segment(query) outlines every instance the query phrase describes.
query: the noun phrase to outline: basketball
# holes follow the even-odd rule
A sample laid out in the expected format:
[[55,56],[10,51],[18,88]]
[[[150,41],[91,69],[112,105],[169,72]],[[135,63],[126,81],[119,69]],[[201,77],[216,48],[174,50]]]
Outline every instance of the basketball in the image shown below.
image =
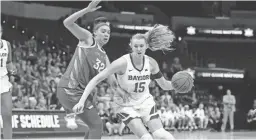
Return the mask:
[[174,89],[177,93],[186,93],[190,91],[194,85],[194,81],[192,77],[188,72],[184,71],[180,71],[173,75],[172,80],[171,78],[172,85]]

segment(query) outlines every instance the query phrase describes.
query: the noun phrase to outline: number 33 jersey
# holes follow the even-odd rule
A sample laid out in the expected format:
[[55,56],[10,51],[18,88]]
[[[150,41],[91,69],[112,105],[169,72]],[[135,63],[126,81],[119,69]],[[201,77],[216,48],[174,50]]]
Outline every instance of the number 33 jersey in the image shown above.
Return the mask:
[[127,54],[123,56],[122,57],[126,59],[127,63],[127,65],[125,73],[122,75],[118,75],[117,73],[117,79],[121,88],[122,88],[129,93],[126,94],[130,94],[129,97],[129,103],[126,105],[131,105],[131,106],[140,104],[144,102],[147,98],[151,97],[151,95],[149,89],[149,85],[151,81],[150,76],[151,75],[150,68],[149,57],[146,55],[144,55],[143,60],[143,64],[142,69],[137,69],[134,64],[132,58],[131,54]]
[[107,56],[105,51],[98,47],[97,43],[94,41],[93,45],[88,47],[89,46],[87,46],[81,42],[79,42],[78,46],[75,51],[66,71],[59,82],[58,87],[60,87],[65,88],[66,92],[71,95],[82,95],[85,88],[91,79],[97,75],[100,72],[106,68],[106,60]]

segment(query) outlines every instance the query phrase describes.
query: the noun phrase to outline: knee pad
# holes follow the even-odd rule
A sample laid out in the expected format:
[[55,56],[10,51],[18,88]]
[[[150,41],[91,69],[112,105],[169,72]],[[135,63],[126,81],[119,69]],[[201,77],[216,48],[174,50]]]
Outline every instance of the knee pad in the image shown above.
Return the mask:
[[171,133],[167,132],[164,128],[161,128],[157,130],[152,133],[154,138],[157,139],[174,140],[174,138]]
[[144,134],[141,138],[141,139],[148,140],[153,140],[152,136],[148,133],[146,134]]

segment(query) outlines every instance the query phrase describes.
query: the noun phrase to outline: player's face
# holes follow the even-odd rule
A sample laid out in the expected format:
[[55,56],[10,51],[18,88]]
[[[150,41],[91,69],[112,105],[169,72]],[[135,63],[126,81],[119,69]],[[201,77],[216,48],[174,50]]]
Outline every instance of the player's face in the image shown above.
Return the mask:
[[95,32],[95,37],[97,41],[98,42],[103,45],[107,44],[109,40],[110,36],[110,30],[109,26],[104,25],[104,26],[99,27]]
[[133,53],[139,56],[143,56],[145,54],[147,47],[147,45],[145,39],[133,39],[131,43],[131,46]]
[[231,91],[229,90],[227,90],[227,95],[231,95]]
[[199,107],[201,109],[203,109],[204,105],[202,104],[200,104]]

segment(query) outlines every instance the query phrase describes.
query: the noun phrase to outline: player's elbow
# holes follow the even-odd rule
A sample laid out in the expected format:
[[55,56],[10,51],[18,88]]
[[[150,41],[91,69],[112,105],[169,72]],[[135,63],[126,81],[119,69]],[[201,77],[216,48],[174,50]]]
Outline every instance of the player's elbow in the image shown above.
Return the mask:
[[63,25],[67,28],[71,26],[73,26],[71,25],[75,23],[68,21],[70,20],[66,19],[63,21]]

